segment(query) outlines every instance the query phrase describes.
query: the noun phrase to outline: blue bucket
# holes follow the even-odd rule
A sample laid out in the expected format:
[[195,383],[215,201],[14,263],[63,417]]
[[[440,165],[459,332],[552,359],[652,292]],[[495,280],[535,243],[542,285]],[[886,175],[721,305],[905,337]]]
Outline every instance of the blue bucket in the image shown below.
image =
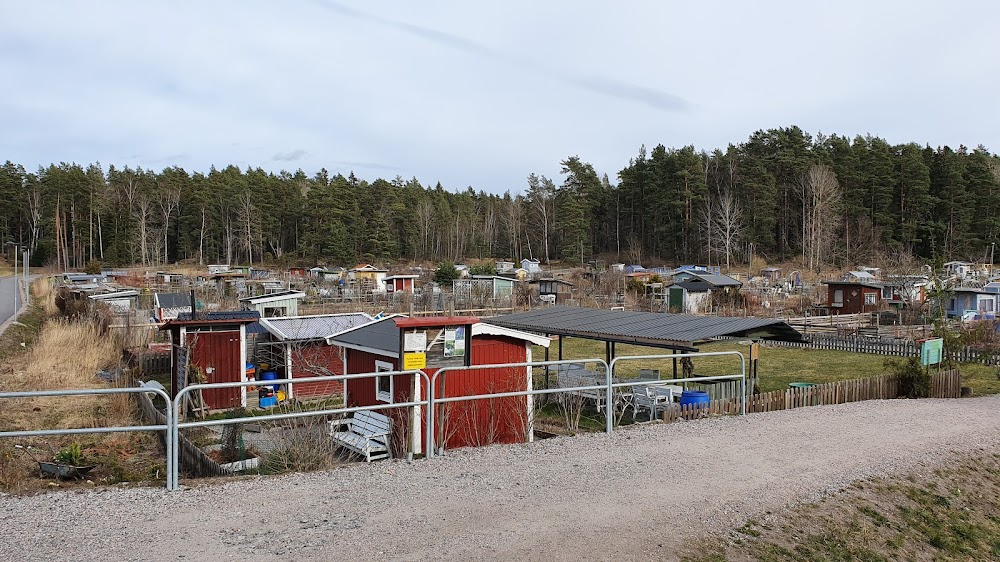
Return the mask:
[[680,400],[681,407],[689,406],[708,405],[710,402],[710,397],[708,392],[695,390],[686,390],[682,392]]

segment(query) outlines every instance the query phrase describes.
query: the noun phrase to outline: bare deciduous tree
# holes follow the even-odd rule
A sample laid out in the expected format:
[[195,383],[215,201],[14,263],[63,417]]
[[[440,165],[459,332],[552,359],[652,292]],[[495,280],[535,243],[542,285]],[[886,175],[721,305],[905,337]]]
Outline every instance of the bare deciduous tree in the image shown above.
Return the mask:
[[841,190],[835,174],[828,165],[813,165],[801,179],[798,186],[802,202],[802,239],[804,267],[814,271],[821,267],[834,240],[836,229],[839,224],[839,206],[841,199]]
[[720,253],[724,255],[727,271],[731,265],[731,259],[738,249],[743,235],[744,227],[744,215],[741,207],[731,191],[727,190],[719,195],[714,206],[715,210],[712,217],[711,238],[718,246]]

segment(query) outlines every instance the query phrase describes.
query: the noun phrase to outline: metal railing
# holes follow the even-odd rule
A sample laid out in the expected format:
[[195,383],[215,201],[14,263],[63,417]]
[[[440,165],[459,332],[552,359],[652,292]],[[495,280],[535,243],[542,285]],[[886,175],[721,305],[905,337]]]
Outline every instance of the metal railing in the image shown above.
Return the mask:
[[[741,414],[746,415],[747,394],[745,357],[736,351],[689,354],[673,354],[617,357],[609,363],[600,358],[461,366],[440,368],[431,377],[422,370],[408,370],[282,379],[194,384],[181,389],[173,399],[162,389],[145,387],[9,392],[0,393],[0,399],[66,396],[131,394],[153,393],[163,398],[166,405],[166,424],[37,430],[1,431],[0,438],[101,433],[152,431],[165,431],[166,465],[167,472],[166,487],[170,491],[179,489],[180,429],[345,414],[367,411],[425,407],[427,415],[425,427],[425,459],[444,452],[445,443],[436,444],[437,409],[440,404],[501,398],[595,391],[605,391],[605,433],[612,433],[614,428],[614,393],[616,389],[639,386],[654,386],[675,383],[739,380],[741,384]],[[408,375],[421,377],[428,392],[423,399],[366,406],[345,407],[198,421],[181,421],[180,408],[188,394],[199,390],[369,379],[382,376],[395,377]],[[603,367],[605,382],[601,384],[534,389],[450,397],[437,395],[437,387],[444,374],[488,369],[553,367],[591,362]],[[653,380],[638,379],[615,383],[614,372],[621,361],[674,359],[688,357],[704,358],[712,356],[732,356],[740,358],[740,374]]]
[[72,396],[134,394],[153,393],[163,398],[167,407],[166,424],[132,426],[112,426],[81,428],[5,431],[0,431],[0,438],[9,437],[24,437],[129,432],[154,431],[165,431],[166,466],[168,490],[170,481],[170,474],[176,470],[176,457],[170,453],[175,449],[173,440],[175,436],[171,411],[172,401],[164,389],[148,387],[129,387],[121,388],[84,389],[66,390],[32,391],[4,392],[0,393],[0,399]]
[[609,383],[609,394],[615,388],[639,386],[655,386],[674,383],[683,383],[692,382],[696,383],[723,380],[741,380],[741,416],[746,414],[747,391],[746,384],[746,367],[745,358],[741,352],[735,351],[724,351],[720,352],[690,353],[615,357],[610,364],[612,375],[616,366],[622,361],[641,360],[651,360],[689,358],[702,358],[714,356],[738,356],[740,363],[740,375],[728,375],[706,376],[653,380],[647,380],[637,379],[633,381],[616,383]]
[[[608,365],[602,358],[586,359],[493,364],[469,366],[458,366],[441,368],[436,371],[430,381],[431,413],[428,420],[430,425],[436,423],[436,405],[457,402],[512,397],[542,395],[565,393],[593,390],[600,390],[607,391],[612,385],[611,370]],[[453,372],[462,372],[478,370],[514,367],[547,367],[582,363],[596,363],[603,367],[606,380],[605,384],[570,387],[549,388],[451,397],[436,398],[438,377],[444,373]],[[428,431],[428,451],[434,451],[432,445],[435,434],[432,427]],[[609,410],[607,417],[606,432],[610,434],[613,430],[612,417]],[[444,450],[444,442],[437,451],[440,455]]]
[[[190,385],[180,390],[175,397],[172,406],[172,414],[174,419],[172,443],[174,448],[167,453],[173,460],[173,471],[168,474],[167,490],[179,490],[179,430],[182,429],[253,422],[257,422],[352,413],[356,412],[407,408],[423,406],[427,407],[428,417],[432,417],[430,391],[426,399],[414,401],[380,404],[368,406],[346,407],[241,417],[188,422],[180,422],[180,407],[186,395],[196,390],[306,383],[313,382],[345,381],[386,376],[414,375],[422,377],[429,389],[431,383],[427,374],[420,370],[393,371],[284,379],[276,379],[219,383],[206,383]],[[427,443],[433,442],[430,433],[433,424],[427,423]]]

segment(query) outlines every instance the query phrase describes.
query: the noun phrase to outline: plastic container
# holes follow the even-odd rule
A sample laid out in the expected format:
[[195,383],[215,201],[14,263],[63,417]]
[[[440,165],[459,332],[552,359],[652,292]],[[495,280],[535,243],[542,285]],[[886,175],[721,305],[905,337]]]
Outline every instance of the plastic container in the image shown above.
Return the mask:
[[[276,371],[270,370],[272,371],[265,371],[262,373],[261,380],[264,381],[275,380],[279,378]],[[277,391],[280,385],[271,385],[270,388],[275,391]]]
[[274,396],[267,396],[269,397],[264,397],[260,399],[260,408],[266,408],[273,407],[277,405],[277,398]]
[[707,391],[690,390],[686,390],[681,393],[680,403],[681,407],[690,406],[706,405],[710,403],[710,397]]

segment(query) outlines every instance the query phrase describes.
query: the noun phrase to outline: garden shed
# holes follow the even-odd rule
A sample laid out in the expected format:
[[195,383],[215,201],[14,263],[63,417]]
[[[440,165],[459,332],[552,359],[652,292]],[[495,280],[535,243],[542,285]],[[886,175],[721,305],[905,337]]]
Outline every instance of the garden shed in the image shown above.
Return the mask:
[[192,302],[190,293],[164,293],[158,292],[154,294],[154,317],[159,322],[165,322],[177,318],[181,312],[190,312]]
[[[171,396],[175,396],[179,390],[191,384],[202,382],[212,383],[246,381],[246,348],[247,326],[258,322],[259,316],[256,311],[213,311],[192,316],[190,312],[182,313],[177,318],[162,325],[159,329],[169,331],[172,344]],[[223,388],[206,390],[201,394],[205,406],[210,409],[226,409],[246,406],[246,388]],[[185,361],[180,361],[179,348],[186,348],[187,362],[197,374],[192,376],[192,369],[184,369]]]
[[418,279],[420,275],[408,274],[400,274],[396,275],[392,275],[384,278],[385,290],[390,293],[413,293],[416,279]]
[[[276,370],[280,378],[304,378],[320,376],[340,375],[344,373],[344,366],[342,348],[327,344],[326,338],[371,322],[373,317],[365,313],[344,313],[306,316],[261,319],[260,323],[267,332],[267,338],[258,340],[255,358],[257,365],[267,364],[269,369]],[[289,398],[305,399],[330,397],[343,391],[343,383],[339,381],[291,383],[287,390]]]
[[[431,376],[442,367],[532,362],[532,345],[548,346],[549,338],[486,323],[472,317],[445,317],[413,318],[391,316],[326,339],[345,350],[347,373],[373,373],[388,371],[420,368]],[[509,397],[456,403],[440,409],[441,416],[437,421],[438,441],[450,448],[532,440],[531,414],[534,405],[529,397]],[[531,369],[526,367],[500,367],[495,369],[448,372],[439,379],[436,396],[463,396],[531,389]],[[348,406],[366,406],[420,400],[426,397],[426,385],[419,377],[401,375],[392,377],[376,377],[348,381],[345,392]],[[425,435],[426,413],[422,407],[384,411],[393,419],[392,439],[394,454],[421,453],[426,449]]]
[[283,291],[260,296],[240,298],[240,302],[243,308],[247,310],[255,310],[261,318],[292,316],[298,316],[298,301],[305,297],[305,293],[298,291]]

